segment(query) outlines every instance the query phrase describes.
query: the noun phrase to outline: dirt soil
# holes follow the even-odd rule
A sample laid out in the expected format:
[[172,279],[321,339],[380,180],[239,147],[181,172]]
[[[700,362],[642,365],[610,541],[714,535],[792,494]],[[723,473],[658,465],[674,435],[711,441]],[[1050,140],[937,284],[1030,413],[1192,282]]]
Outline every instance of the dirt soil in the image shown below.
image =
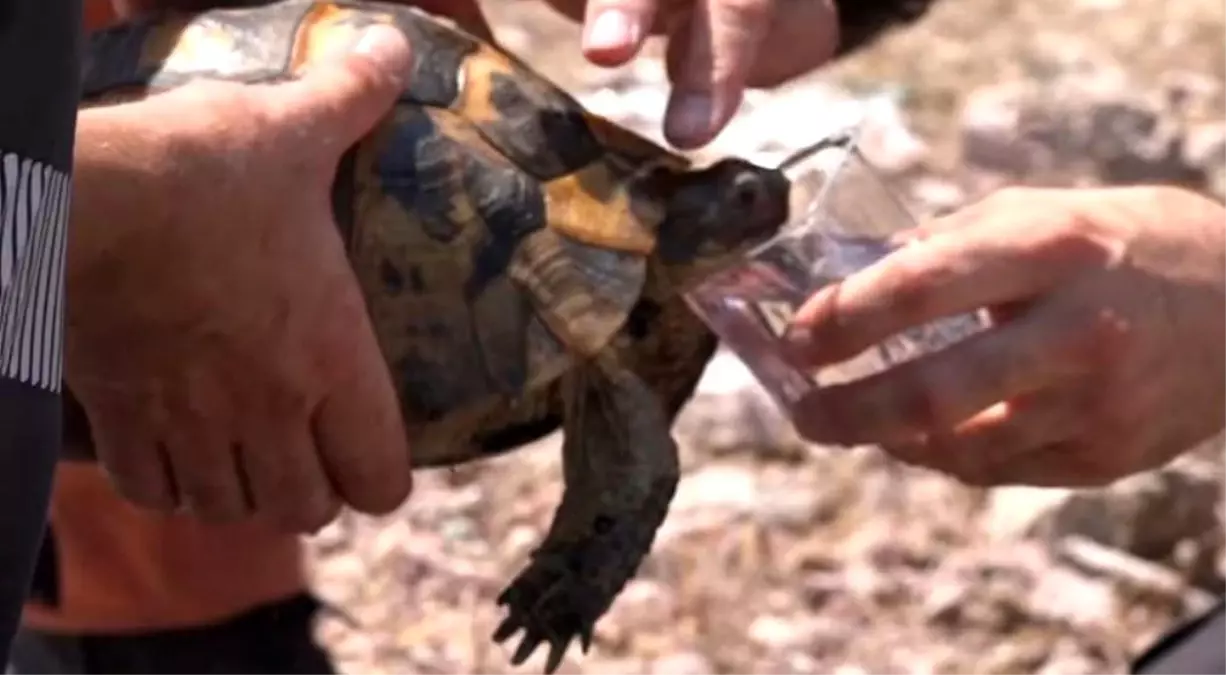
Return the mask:
[[[562,673],[865,673],[1118,673],[1150,640],[1221,593],[1221,503],[1127,510],[1097,493],[1008,493],[1009,499],[961,486],[938,475],[893,465],[872,448],[838,450],[797,444],[770,414],[749,413],[753,394],[714,392],[699,396],[678,424],[685,474],[670,517],[645,565],[601,622],[587,656],[572,646]],[[544,649],[517,670],[508,664],[514,645],[498,648],[488,639],[502,616],[493,599],[521,568],[547,527],[562,492],[556,437],[498,459],[449,471],[420,471],[411,501],[387,518],[346,517],[311,540],[312,570],[321,595],[345,613],[321,621],[320,634],[346,673],[541,673]],[[852,93],[894,91],[909,129],[931,149],[926,171],[957,171],[961,109],[972,92],[1012,78],[1042,80],[1073,69],[1122,68],[1137,87],[1158,93],[1179,86],[1199,91],[1184,114],[1199,124],[1223,120],[1225,10],[1220,0],[941,0],[926,21],[793,86],[841,88]],[[591,93],[637,70],[603,71],[580,61],[576,28],[533,1],[491,0],[486,4],[502,41],[573,92]],[[1145,509],[1153,522],[1146,536],[1170,535],[1157,553],[1143,550],[1130,532]],[[1178,477],[1153,478],[1138,494],[1187,495]],[[733,442],[713,441],[712,423],[770,426],[755,435],[733,428]],[[1221,443],[1204,450],[1210,490],[1214,498],[1221,468]],[[1190,526],[1188,512],[1210,509]]]

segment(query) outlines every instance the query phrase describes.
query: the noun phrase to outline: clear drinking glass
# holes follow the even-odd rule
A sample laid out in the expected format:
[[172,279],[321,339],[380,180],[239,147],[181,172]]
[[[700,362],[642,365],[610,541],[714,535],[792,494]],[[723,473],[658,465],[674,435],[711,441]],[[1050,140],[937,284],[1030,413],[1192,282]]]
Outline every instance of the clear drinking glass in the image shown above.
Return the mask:
[[856,379],[925,353],[938,350],[983,328],[987,324],[983,312],[949,317],[897,334],[851,359],[810,372],[800,372],[780,356],[780,338],[796,310],[816,291],[880,260],[896,247],[889,238],[915,225],[915,219],[858,149],[858,130],[853,128],[830,136],[786,161],[786,174],[793,180],[792,218],[775,237],[751,251],[742,263],[712,275],[686,293],[687,302],[749,369],[785,412],[811,389],[835,382]]

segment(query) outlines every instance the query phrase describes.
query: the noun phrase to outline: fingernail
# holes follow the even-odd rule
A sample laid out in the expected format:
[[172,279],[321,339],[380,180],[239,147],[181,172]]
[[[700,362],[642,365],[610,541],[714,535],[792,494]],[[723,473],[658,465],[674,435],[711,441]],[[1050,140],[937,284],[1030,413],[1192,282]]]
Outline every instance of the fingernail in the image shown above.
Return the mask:
[[584,36],[584,48],[590,50],[607,50],[616,49],[632,46],[637,40],[637,27],[628,14],[620,10],[610,9],[598,13]]
[[366,30],[353,49],[353,53],[364,56],[381,68],[398,77],[403,77],[411,62],[410,47],[406,37],[399,29],[385,25],[376,25]]
[[677,101],[674,108],[669,115],[666,125],[666,133],[672,138],[689,144],[699,142],[707,137],[716,122],[713,98],[709,94],[701,93],[688,93],[682,95]]

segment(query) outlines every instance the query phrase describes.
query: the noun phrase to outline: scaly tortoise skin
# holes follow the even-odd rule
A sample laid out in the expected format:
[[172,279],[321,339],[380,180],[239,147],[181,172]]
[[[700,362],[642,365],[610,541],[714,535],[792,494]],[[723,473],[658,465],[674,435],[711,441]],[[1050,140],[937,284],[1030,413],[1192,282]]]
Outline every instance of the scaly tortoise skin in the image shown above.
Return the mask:
[[[501,643],[522,628],[525,634],[511,661],[518,666],[545,640],[551,645],[546,670],[552,673],[575,636],[587,651],[594,624],[637,570],[666,514],[679,477],[677,448],[669,430],[718,344],[680,296],[681,289],[773,235],[788,215],[789,183],[781,171],[730,158],[704,168],[584,109],[558,87],[500,48],[419,10],[389,3],[287,0],[259,6],[146,16],[93,34],[83,65],[83,107],[118,103],[203,78],[256,82],[290,78],[338,44],[352,44],[361,28],[380,22],[397,25],[414,45],[412,73],[396,107],[341,163],[333,194],[335,213],[382,349],[397,386],[417,467],[448,466],[507,452],[562,428],[565,492],[550,529],[529,564],[497,600],[509,613],[493,637]],[[88,446],[88,423],[71,400],[67,442]]]

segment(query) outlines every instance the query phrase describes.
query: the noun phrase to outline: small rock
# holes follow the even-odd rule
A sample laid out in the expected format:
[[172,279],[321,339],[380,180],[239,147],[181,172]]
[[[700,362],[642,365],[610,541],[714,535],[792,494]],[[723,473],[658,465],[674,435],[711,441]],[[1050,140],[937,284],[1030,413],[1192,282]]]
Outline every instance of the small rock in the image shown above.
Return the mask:
[[802,527],[811,525],[815,522],[823,520],[823,513],[834,508],[828,497],[831,493],[824,493],[812,486],[800,486],[787,485],[783,486],[771,486],[762,499],[758,500],[755,511],[758,518],[767,526]]
[[[1192,540],[1204,542],[1203,553],[1207,560],[1215,560],[1224,543],[1217,512],[1222,492],[1221,475],[1200,471],[1196,462],[1191,459],[1158,470],[1129,477],[1100,490],[1072,490],[1019,487],[1000,488],[991,493],[982,523],[987,534],[997,542],[1028,536],[1053,543],[1068,535],[1078,535],[1150,560],[1162,560],[1174,554],[1181,541]],[[1213,574],[1213,565],[1207,565],[1203,574]]]
[[935,583],[928,589],[923,606],[923,614],[930,623],[941,625],[955,625],[959,619],[959,609],[966,601],[971,591],[965,584],[944,580],[939,583]]
[[930,177],[922,177],[910,182],[910,193],[912,198],[918,205],[917,211],[924,213],[930,216],[939,216],[953,211],[965,204],[967,200],[967,196],[963,188],[951,181]]
[[1008,640],[995,642],[979,659],[977,672],[1012,673],[1027,673],[1032,672],[1046,661],[1050,652],[1048,641],[1030,640]]
[[1066,185],[1075,176],[1089,176],[1108,184],[1169,183],[1201,188],[1209,179],[1205,169],[1189,159],[1184,148],[1184,130],[1174,103],[1140,95],[1125,77],[1090,71],[1054,78],[1050,83],[1008,82],[982,88],[968,95],[960,116],[963,161],[980,169],[1034,182],[1055,181]]
[[748,627],[747,636],[750,640],[766,648],[779,650],[803,646],[809,641],[801,621],[797,619],[774,615],[763,615],[756,618]]
[[1207,170],[1221,167],[1226,161],[1226,123],[1216,122],[1197,125],[1192,127],[1187,131],[1184,143],[1183,153],[1189,163]]
[[647,671],[652,675],[707,675],[716,671],[706,657],[699,653],[692,651],[682,651],[658,658],[652,661]]
[[[641,673],[650,672],[645,666],[642,660],[631,658],[605,659],[589,657],[582,660],[582,672],[586,675],[616,675],[620,673]],[[477,672],[471,670],[468,672]]]
[[865,112],[860,140],[860,150],[868,162],[876,169],[887,175],[903,173],[920,166],[927,158],[930,152],[928,145],[908,128],[901,109],[892,96],[876,96],[865,102]]
[[1036,586],[1032,589],[1028,604],[1037,615],[1060,621],[1079,628],[1109,625],[1116,618],[1117,604],[1115,593],[1109,584],[1102,581],[1089,579],[1066,568],[1056,568],[1048,571],[1038,577]]
[[1099,650],[1091,650],[1073,634],[1060,639],[1049,649],[1049,653],[1041,666],[1033,671],[1038,675],[1067,675],[1075,673],[1083,673],[1087,675],[1106,672],[1127,672],[1122,668],[1123,664],[1109,662]]
[[1039,536],[1054,525],[1049,522],[1058,518],[1068,523],[1077,522],[1073,529],[1091,536],[1106,536],[1116,525],[1110,521],[1110,515],[1100,506],[1096,509],[1094,503],[1076,502],[1076,491],[1059,488],[1043,488],[1019,486],[998,488],[989,493],[987,507],[980,521],[985,534],[994,541],[1009,541],[1026,537]]
[[1020,83],[1009,83],[975,90],[966,96],[960,116],[961,140],[961,152],[963,161],[978,168],[1013,175],[1024,175],[1037,168],[1041,161],[1035,154],[1042,150],[1038,146],[1026,147],[1019,134],[1024,106],[1032,94],[1027,86]]
[[675,514],[689,510],[722,509],[744,513],[752,511],[760,498],[756,478],[748,469],[740,466],[716,465],[709,465],[681,479],[669,512]]
[[630,632],[649,631],[654,627],[664,626],[672,622],[678,610],[678,604],[674,590],[653,579],[632,579],[623,589],[602,621],[611,626],[619,626]]
[[793,649],[828,649],[844,643],[852,637],[847,633],[850,627],[829,617],[813,616],[789,616],[765,614],[758,617],[750,624],[747,633],[748,638],[762,648],[782,652]]
[[849,593],[873,602],[884,605],[891,604],[899,599],[900,588],[899,580],[891,575],[883,573],[871,565],[862,563],[849,565],[844,574],[844,582]]
[[834,617],[805,615],[789,616],[768,614],[759,616],[752,622],[747,630],[747,635],[750,640],[762,647],[777,652],[779,656],[785,656],[784,652],[803,650],[812,653],[819,653],[835,649],[845,644],[849,637],[850,627],[846,622]]
[[1088,155],[1096,163],[1101,180],[1111,184],[1172,183],[1200,185],[1204,182],[1203,171],[1187,162],[1182,146],[1183,130],[1159,110],[1140,101],[1122,100],[1097,102],[1089,111],[1089,136],[1087,144]]
[[536,528],[525,525],[517,525],[508,532],[502,543],[502,554],[508,558],[515,560],[524,559],[540,544],[541,534]]
[[1181,106],[1194,99],[1210,99],[1221,95],[1223,87],[1223,81],[1206,73],[1186,70],[1172,70],[1165,73],[1163,77],[1169,97],[1175,106]]

